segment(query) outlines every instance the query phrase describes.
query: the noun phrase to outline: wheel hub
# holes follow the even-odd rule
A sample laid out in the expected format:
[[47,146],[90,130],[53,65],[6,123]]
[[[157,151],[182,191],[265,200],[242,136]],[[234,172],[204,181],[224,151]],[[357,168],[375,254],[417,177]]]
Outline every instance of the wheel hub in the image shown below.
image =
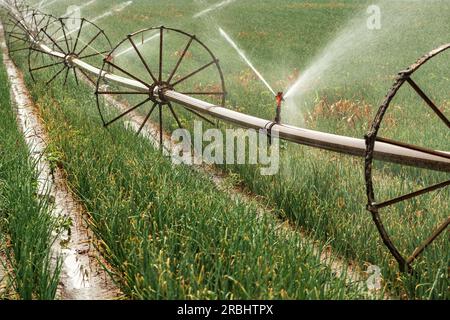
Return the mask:
[[74,53],[70,53],[66,55],[64,59],[64,64],[69,68],[73,68],[74,66],[73,60],[79,57]]
[[150,90],[151,92],[152,100],[157,103],[161,105],[166,105],[169,103],[168,102],[164,95],[165,91],[169,90],[173,90],[173,88],[169,83],[165,82],[158,82],[153,85]]

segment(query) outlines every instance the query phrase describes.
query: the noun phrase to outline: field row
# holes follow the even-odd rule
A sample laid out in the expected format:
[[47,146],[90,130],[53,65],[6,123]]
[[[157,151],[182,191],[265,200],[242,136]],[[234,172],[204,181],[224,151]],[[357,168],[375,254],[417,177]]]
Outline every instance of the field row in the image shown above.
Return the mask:
[[0,136],[0,190],[0,262],[4,268],[6,277],[1,283],[6,289],[0,291],[6,297],[0,296],[0,298],[41,299],[51,299],[55,296],[58,283],[59,271],[59,265],[52,262],[51,252],[50,248],[56,237],[53,233],[58,227],[57,221],[51,217],[49,198],[37,196],[37,175],[35,164],[31,159],[22,134],[18,129],[16,120],[11,103],[9,81],[3,66],[3,60],[0,55]]
[[71,186],[82,200],[89,215],[90,224],[101,243],[100,251],[113,268],[113,276],[118,282],[123,292],[133,298],[225,298],[304,298],[308,299],[331,298],[355,298],[365,296],[357,284],[347,285],[344,277],[336,278],[332,271],[320,262],[320,255],[304,243],[297,232],[276,232],[277,220],[271,216],[258,217],[256,207],[239,202],[232,203],[227,196],[217,196],[218,191],[208,177],[184,167],[174,168],[170,161],[151,148],[149,142],[120,127],[106,132],[100,127],[94,114],[90,89],[75,87],[75,83],[71,83],[74,89],[61,92],[57,89],[48,91],[44,86],[32,86],[32,94],[49,133],[51,151],[56,166],[64,168]]
[[[66,172],[71,185],[85,205],[97,236],[104,241],[102,252],[116,269],[124,292],[133,297],[209,297],[289,297],[355,297],[362,293],[348,292],[341,281],[330,276],[330,270],[319,263],[316,256],[300,245],[298,233],[282,239],[274,231],[275,218],[257,219],[254,208],[218,195],[215,187],[199,174],[182,167],[173,168],[169,160],[152,151],[148,142],[125,130],[119,121],[107,131],[101,129],[99,117],[90,89],[76,87],[71,79],[67,88],[62,91],[56,84],[50,89],[29,83],[60,159],[58,163]],[[278,210],[281,216],[323,243],[330,243],[339,254],[355,261],[363,269],[373,263],[382,270],[384,288],[403,298],[448,298],[449,237],[441,237],[416,264],[417,276],[400,275],[394,261],[380,241],[370,216],[363,207],[366,202],[362,160],[288,144],[283,146],[280,174],[274,177],[262,177],[257,166],[226,166],[219,168],[236,177],[243,188],[259,196]],[[430,21],[428,14],[414,15],[414,7],[407,12],[411,28],[403,33],[390,33],[395,24],[390,23],[373,39],[373,44],[362,42],[369,48],[379,47],[367,53],[352,45],[358,41],[343,34],[330,47],[348,58],[343,62],[334,57],[324,62],[337,64],[328,75],[318,74],[325,81],[301,97],[298,109],[288,120],[315,129],[353,136],[362,135],[373,118],[377,106],[391,84],[393,74],[437,44],[421,26],[425,23],[433,31],[446,14],[438,7],[432,6],[429,10],[437,17]],[[219,12],[216,19],[235,35],[240,45],[247,49],[267,74],[276,75],[275,56],[291,57],[290,65],[306,66],[307,59],[328,42],[336,27],[361,8],[350,0],[346,6],[331,7],[325,0],[323,6],[303,8],[289,7],[303,17],[288,15],[285,6],[277,6],[276,1],[264,1],[255,13],[251,4],[242,3]],[[250,70],[240,64],[234,52],[217,39],[211,19],[197,20],[185,12],[195,12],[194,7],[181,1],[164,2],[148,16],[141,16],[148,3],[136,1],[128,10],[111,19],[103,21],[102,25],[115,43],[124,36],[115,32],[115,19],[121,19],[124,29],[130,32],[146,26],[172,23],[190,31],[196,31],[211,43],[223,63],[229,92],[227,107],[266,118],[273,117],[273,100]],[[403,203],[383,213],[387,228],[403,252],[410,252],[448,213],[449,189]],[[399,95],[383,129],[383,135],[447,150],[448,133],[423,107],[413,92],[407,90]],[[442,180],[442,174],[377,163],[376,181],[379,198],[391,198]],[[448,113],[447,78],[441,74],[447,60],[441,59],[418,75],[418,80],[430,90],[444,111]],[[134,59],[124,59],[131,73],[140,75],[145,71]],[[280,68],[286,76],[279,84],[283,86],[297,76],[295,70],[285,66]],[[182,124],[191,130],[194,117],[181,111]],[[177,124],[169,120],[168,111],[164,116],[166,129],[174,129]],[[295,27],[291,30],[276,31],[281,21]],[[168,8],[180,8],[176,18],[167,16]],[[401,3],[392,6],[392,16],[401,14]],[[26,55],[17,55],[17,60],[24,70]],[[90,12],[94,16],[105,10],[103,4]],[[391,41],[396,41],[409,50],[396,50]],[[146,53],[150,58],[156,52],[149,42]],[[193,69],[199,62],[195,54],[189,60]],[[195,80],[208,85],[210,76]],[[169,51],[169,56],[176,61],[177,51]],[[413,122],[422,130],[410,130]],[[233,22],[244,14],[241,24]],[[311,86],[315,87],[317,79],[311,79]],[[299,281],[305,273],[312,276]],[[434,81],[432,86],[428,81],[430,74]],[[352,49],[361,54],[355,58]]]

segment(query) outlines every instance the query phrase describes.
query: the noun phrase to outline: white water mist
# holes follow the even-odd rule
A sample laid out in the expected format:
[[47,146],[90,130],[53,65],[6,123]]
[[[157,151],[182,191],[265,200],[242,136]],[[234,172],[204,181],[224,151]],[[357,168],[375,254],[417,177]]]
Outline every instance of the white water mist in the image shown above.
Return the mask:
[[276,93],[270,85],[261,74],[254,66],[251,62],[246,56],[245,54],[237,45],[231,38],[223,29],[219,27],[220,34],[224,37],[227,42],[234,48],[241,57],[254,72],[258,77],[264,84],[272,93],[275,97]]
[[[398,71],[408,66],[422,54],[445,42],[445,40],[436,40],[442,32],[438,29],[449,23],[439,11],[442,1],[382,1],[365,7],[355,15],[319,53],[312,59],[310,64],[300,72],[300,76],[285,94],[286,105],[283,111],[285,118],[296,119],[294,125],[302,121],[298,116],[305,102],[306,96],[313,94],[321,89],[342,87],[347,84],[353,86],[362,83],[372,84],[381,80],[375,76],[380,75],[388,79]],[[369,28],[369,22],[371,22],[373,11],[369,8],[380,8],[380,28]],[[390,79],[386,84],[386,91],[391,83]],[[434,37],[426,36],[431,33]]]

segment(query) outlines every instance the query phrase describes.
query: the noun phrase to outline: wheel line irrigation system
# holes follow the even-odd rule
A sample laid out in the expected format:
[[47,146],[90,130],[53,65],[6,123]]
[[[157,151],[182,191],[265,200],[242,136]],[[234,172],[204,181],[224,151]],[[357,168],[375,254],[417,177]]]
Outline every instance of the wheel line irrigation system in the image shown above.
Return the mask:
[[[113,83],[124,90],[133,90],[125,93],[148,96],[146,102],[152,102],[153,106],[146,121],[155,108],[159,107],[160,141],[162,145],[162,107],[167,105],[180,126],[180,122],[171,105],[178,104],[205,120],[207,116],[242,127],[265,131],[270,135],[275,134],[280,138],[294,143],[365,158],[365,174],[368,203],[367,208],[370,212],[382,240],[398,263],[402,271],[413,271],[412,263],[437,237],[443,234],[450,224],[449,216],[407,258],[403,256],[392,241],[382,222],[380,210],[406,200],[440,189],[448,187],[450,180],[397,198],[382,202],[376,202],[373,181],[373,161],[377,160],[438,171],[446,173],[450,172],[450,153],[429,149],[379,137],[378,133],[387,110],[400,88],[405,84],[409,84],[442,121],[450,129],[450,121],[412,79],[412,75],[429,60],[450,48],[450,44],[443,45],[427,54],[410,67],[401,72],[380,108],[365,139],[360,139],[332,134],[291,126],[245,114],[225,108],[226,91],[223,77],[218,60],[206,46],[193,35],[180,30],[163,27],[145,29],[129,35],[108,53],[97,52],[105,57],[101,68],[88,63],[78,54],[70,50],[63,20],[42,13],[26,5],[20,1],[15,0],[3,3],[8,11],[10,29],[15,30],[14,37],[21,32],[22,40],[29,46],[29,61],[32,52],[59,59],[67,69],[66,77],[71,68],[76,78],[78,71],[89,77],[97,78],[96,84],[97,104],[105,127],[124,115],[123,114],[112,121],[106,122],[100,109],[99,96],[103,94],[114,94],[109,92],[101,92],[101,82]],[[222,105],[216,105],[191,96],[198,93],[182,93],[175,90],[176,84],[204,70],[210,66],[215,66],[220,77],[221,91],[211,93],[221,97]],[[162,57],[164,34],[167,30],[186,37],[187,44],[168,80],[162,80]],[[138,77],[114,64],[113,60],[115,51],[124,41],[128,41],[153,79],[153,83],[147,83]],[[159,74],[155,76],[133,41],[133,37],[143,35],[147,31],[159,33]],[[180,80],[173,80],[173,76],[181,63],[189,47],[195,41],[212,58],[210,62]],[[60,22],[68,49],[66,53],[52,37],[46,33],[48,25],[56,22]],[[100,34],[107,39],[105,33],[94,24],[85,19],[81,19],[81,25],[89,23],[98,29]],[[111,71],[111,67],[127,76],[116,75]],[[98,36],[83,45],[89,46]],[[80,37],[81,27],[78,31],[76,43]],[[37,15],[48,18],[36,19]],[[58,73],[49,82],[59,75]],[[46,42],[43,35],[47,36]]]

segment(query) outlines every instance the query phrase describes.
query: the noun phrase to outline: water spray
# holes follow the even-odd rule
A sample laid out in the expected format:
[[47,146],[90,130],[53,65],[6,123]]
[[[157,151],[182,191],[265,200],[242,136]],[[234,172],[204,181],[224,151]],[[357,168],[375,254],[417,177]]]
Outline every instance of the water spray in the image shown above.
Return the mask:
[[218,28],[220,33],[224,38],[237,52],[241,57],[254,72],[257,76],[269,90],[275,97],[277,95],[276,94],[272,87],[270,85],[265,79],[262,75],[254,66],[244,53],[231,38],[222,28]]
[[[24,19],[30,12],[30,8],[17,1],[9,1],[9,17],[7,33],[12,40],[7,43],[11,53],[18,44],[29,44],[29,61],[35,61],[46,57],[55,61],[53,65],[59,65],[63,68],[51,78],[50,83],[66,70],[65,83],[70,70],[77,76],[77,70],[86,76],[95,77],[97,81],[91,80],[96,86],[97,105],[104,125],[108,126],[137,109],[147,104],[151,107],[138,132],[142,129],[154,110],[158,107],[160,127],[160,142],[162,146],[162,109],[167,107],[180,128],[182,125],[172,105],[178,105],[206,121],[210,117],[228,122],[241,127],[259,130],[276,130],[280,139],[303,145],[365,158],[365,174],[368,199],[367,208],[370,212],[382,240],[403,271],[411,271],[413,263],[433,241],[445,232],[450,224],[450,217],[446,218],[409,256],[405,257],[397,248],[383,224],[380,210],[424,194],[450,186],[450,180],[396,198],[383,201],[376,201],[373,180],[373,161],[377,160],[415,167],[429,169],[446,173],[450,172],[450,152],[435,150],[380,137],[379,132],[384,116],[398,92],[405,85],[410,85],[450,130],[450,122],[437,106],[413,80],[414,73],[433,58],[450,49],[450,44],[444,45],[430,52],[410,67],[400,73],[373,122],[371,130],[364,139],[360,139],[332,134],[281,124],[281,110],[284,97],[281,91],[277,95],[256,69],[252,68],[276,97],[276,111],[275,122],[242,113],[225,108],[226,93],[223,75],[218,60],[207,46],[196,37],[184,31],[165,27],[148,28],[127,36],[114,49],[108,48],[106,35],[99,29],[99,34],[89,41],[90,46],[103,37],[103,41],[95,44],[96,52],[87,55],[82,51],[90,49],[85,44],[81,50],[77,50],[77,43],[84,28],[79,29],[76,38],[67,35],[65,25],[61,20],[36,11],[32,13],[33,19]],[[166,49],[164,40],[167,31],[182,36],[185,42],[185,47],[176,64],[168,76],[163,71],[163,53]],[[131,107],[112,119],[106,119],[108,113],[102,112],[100,96],[126,95],[138,98],[142,97],[141,102]],[[136,55],[136,62],[143,66],[151,79],[146,81],[125,66],[118,65],[111,59],[120,45],[126,43],[131,44]],[[143,57],[136,45],[135,37],[140,38],[146,31],[159,33],[159,59],[148,60]],[[219,85],[215,91],[201,91],[195,84],[181,90],[179,85],[199,73],[210,72],[213,66],[217,72]],[[179,66],[184,63],[186,54],[193,43],[199,45],[209,59],[200,67],[187,74],[179,74]],[[62,43],[57,41],[48,29],[55,19],[59,22],[58,32],[64,35]],[[252,66],[246,57],[221,28],[221,33],[238,51],[243,59]],[[206,97],[217,96],[219,104],[206,101]],[[99,63],[98,59],[102,51],[110,52]],[[114,89],[103,90],[104,87],[111,88],[107,84],[114,84]],[[32,72],[36,72],[41,69],[35,67]],[[42,69],[51,67],[44,65]]]
[[[253,65],[245,54],[231,38],[223,29],[219,27],[219,32],[225,39],[237,52],[241,57],[254,72],[256,75],[269,90],[275,97],[276,101],[276,106],[274,124],[281,124],[281,112],[282,102],[284,101],[283,92],[276,93],[258,70]],[[273,126],[270,126],[269,132]],[[270,137],[270,131],[269,134]]]

